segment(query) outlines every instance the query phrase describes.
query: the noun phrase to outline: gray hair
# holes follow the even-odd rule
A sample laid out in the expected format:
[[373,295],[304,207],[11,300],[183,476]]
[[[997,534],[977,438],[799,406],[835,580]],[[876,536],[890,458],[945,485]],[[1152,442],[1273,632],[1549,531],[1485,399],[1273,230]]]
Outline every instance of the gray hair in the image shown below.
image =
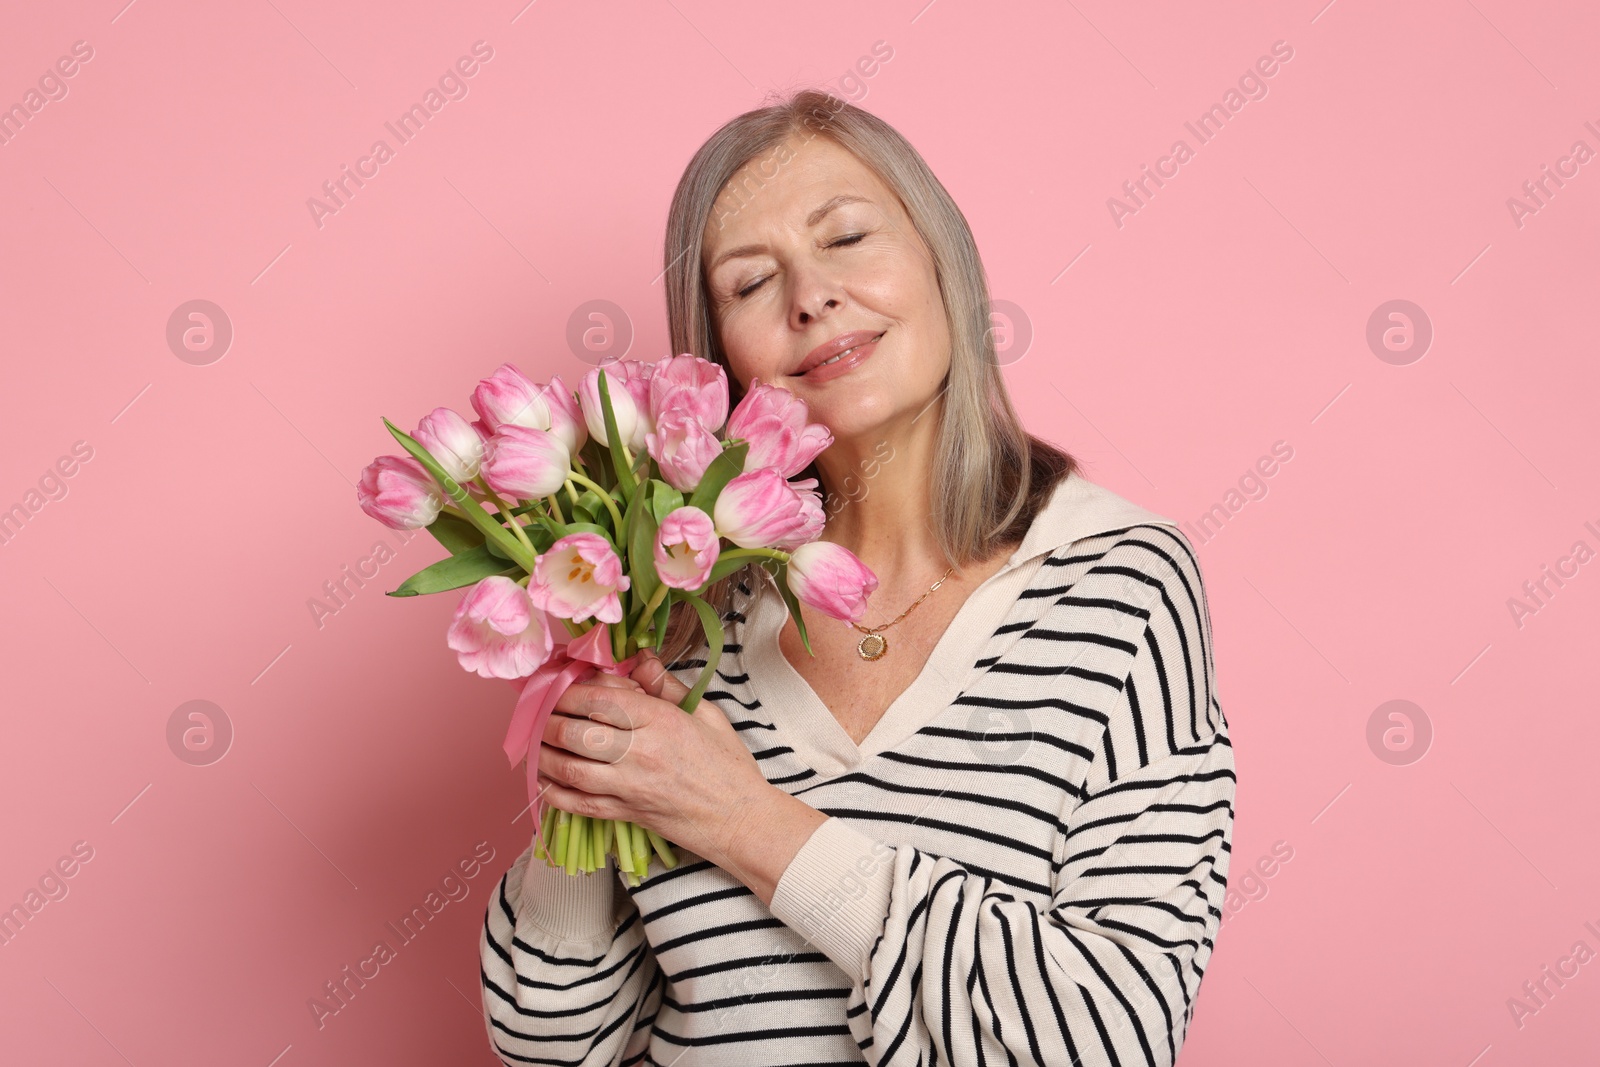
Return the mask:
[[[727,184],[744,165],[775,151],[791,137],[827,137],[865,164],[895,193],[932,256],[951,338],[951,361],[942,389],[930,498],[939,505],[928,520],[949,566],[987,559],[1004,546],[1019,543],[1057,484],[1079,467],[1073,456],[1026,431],[1011,403],[995,350],[986,273],[965,217],[915,148],[887,122],[822,90],[805,89],[775,103],[741,114],[718,129],[693,156],[679,181],[669,209],[664,246],[664,279],[672,353],[692,353],[724,367],[733,405],[744,395],[717,336],[701,260],[704,231],[721,196],[760,192]],[[675,602],[658,654],[669,666],[702,643],[697,613]],[[753,562],[710,585],[704,599],[725,619],[734,609],[735,591],[743,583],[754,592],[762,578]],[[840,498],[814,462],[799,477],[817,477],[829,502]]]

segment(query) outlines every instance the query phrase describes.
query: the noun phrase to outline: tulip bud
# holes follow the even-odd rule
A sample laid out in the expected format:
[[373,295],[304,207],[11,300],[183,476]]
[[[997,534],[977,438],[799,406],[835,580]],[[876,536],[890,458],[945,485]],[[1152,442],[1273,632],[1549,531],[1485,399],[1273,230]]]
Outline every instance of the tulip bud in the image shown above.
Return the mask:
[[803,470],[834,441],[825,425],[808,422],[806,403],[786,390],[760,382],[759,378],[753,378],[751,386],[728,420],[726,437],[745,439],[749,445],[745,461],[746,471],[767,467],[775,468],[786,478],[793,477]]
[[421,420],[412,436],[423,446],[454,480],[460,483],[467,482],[478,474],[483,455],[484,441],[478,430],[458,413],[447,407],[439,407]]
[[541,388],[510,363],[504,363],[489,377],[481,379],[471,397],[471,403],[491,432],[498,432],[503,425],[510,424],[547,431],[551,424],[551,411]]
[[565,446],[553,433],[505,422],[486,445],[481,470],[483,477],[496,492],[524,500],[536,500],[555,493],[566,481],[570,472],[570,457]]
[[853,623],[864,617],[867,598],[879,585],[876,575],[847,549],[831,542],[817,540],[797,547],[790,557],[787,573],[789,587],[799,601],[830,617]]
[[415,458],[386,455],[377,458],[363,470],[357,489],[358,503],[367,514],[393,529],[414,529],[428,526],[437,518],[443,502],[438,485]]
[[646,434],[646,447],[659,466],[664,480],[683,493],[692,493],[699,484],[707,468],[723,451],[723,444],[691,414],[669,410],[657,420],[654,431]]
[[649,380],[649,404],[652,417],[657,423],[669,412],[692,418],[709,432],[718,431],[727,419],[729,396],[726,374],[718,364],[690,354],[685,354],[657,360]]
[[815,478],[792,486],[776,469],[766,468],[737,475],[726,484],[712,507],[716,530],[742,548],[775,547],[787,550],[813,539],[821,532],[825,519],[817,495],[810,487],[816,484]]

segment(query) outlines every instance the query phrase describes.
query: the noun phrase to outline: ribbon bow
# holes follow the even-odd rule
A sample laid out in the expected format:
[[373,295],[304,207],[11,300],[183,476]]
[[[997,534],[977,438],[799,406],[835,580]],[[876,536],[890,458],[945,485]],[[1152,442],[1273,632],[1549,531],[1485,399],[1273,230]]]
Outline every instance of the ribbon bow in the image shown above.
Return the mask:
[[614,660],[609,626],[597,622],[586,632],[555,648],[549,659],[527,678],[509,680],[520,692],[503,745],[511,767],[525,758],[528,794],[536,828],[542,826],[544,806],[539,803],[541,789],[537,766],[538,747],[542,740],[545,726],[555,704],[568,687],[598,672],[628,676],[642,654],[636,653],[619,662]]

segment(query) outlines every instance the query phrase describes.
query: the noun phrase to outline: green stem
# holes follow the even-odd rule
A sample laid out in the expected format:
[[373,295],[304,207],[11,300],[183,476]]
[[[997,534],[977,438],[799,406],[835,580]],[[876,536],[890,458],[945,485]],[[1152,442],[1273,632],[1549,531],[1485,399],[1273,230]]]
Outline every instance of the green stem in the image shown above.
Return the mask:
[[733,558],[744,558],[767,557],[775,559],[781,562],[788,562],[791,554],[782,550],[774,548],[734,548],[719,553],[718,560]]
[[485,478],[480,475],[476,480],[496,506],[504,518],[506,523],[526,548],[537,558],[538,553],[522,527],[511,514],[508,506],[494,490],[488,484]]
[[648,600],[633,631],[629,633],[628,638],[629,642],[637,642],[647,628],[662,600],[668,595],[669,587],[662,582]]
[[572,829],[570,813],[558,810],[555,822],[554,845],[552,859],[554,866],[565,866]]
[[621,538],[624,534],[622,517],[608,491],[590,479],[575,471],[569,473],[569,479],[576,481],[595,491],[601,498],[612,515],[615,525],[614,529],[617,537]]
[[587,817],[580,815],[573,815],[570,820],[571,824],[565,857],[565,869],[569,876],[576,875],[580,861],[583,855],[586,841]]
[[626,874],[631,875],[635,873],[632,861],[631,838],[631,824],[624,821],[618,821],[613,824],[613,841],[616,847],[619,870]]
[[549,503],[555,518],[560,523],[565,524],[565,517],[560,507],[558,498],[554,493],[546,498]]

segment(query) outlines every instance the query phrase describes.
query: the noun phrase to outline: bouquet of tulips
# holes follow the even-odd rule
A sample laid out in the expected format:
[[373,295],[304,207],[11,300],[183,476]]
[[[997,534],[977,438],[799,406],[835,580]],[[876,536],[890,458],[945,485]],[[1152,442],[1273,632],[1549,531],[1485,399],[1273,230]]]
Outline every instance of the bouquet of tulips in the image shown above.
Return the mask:
[[451,554],[403,581],[392,597],[465,589],[446,638],[464,670],[511,681],[520,691],[503,748],[512,765],[525,759],[529,799],[538,831],[534,854],[572,874],[594,872],[614,853],[619,869],[637,886],[654,853],[669,869],[677,863],[670,844],[648,829],[629,822],[588,819],[541,804],[537,759],[546,721],[565,688],[603,671],[626,678],[643,648],[660,646],[673,600],[691,604],[707,639],[708,660],[680,707],[693,714],[719,662],[724,636],[721,619],[702,597],[709,585],[754,560],[772,574],[809,652],[800,602],[830,617],[857,622],[878,579],[849,550],[819,539],[825,518],[815,478],[793,480],[833,439],[824,425],[808,423],[805,402],[757,379],[730,416],[728,382],[720,366],[690,354],[654,361],[611,360],[588,371],[574,394],[557,377],[538,385],[508,362],[480,382],[469,400],[480,419],[470,422],[451,408],[435,408],[409,435],[383,420],[407,456],[382,455],[363,471],[357,497],[364,512],[393,529],[426,528]]

